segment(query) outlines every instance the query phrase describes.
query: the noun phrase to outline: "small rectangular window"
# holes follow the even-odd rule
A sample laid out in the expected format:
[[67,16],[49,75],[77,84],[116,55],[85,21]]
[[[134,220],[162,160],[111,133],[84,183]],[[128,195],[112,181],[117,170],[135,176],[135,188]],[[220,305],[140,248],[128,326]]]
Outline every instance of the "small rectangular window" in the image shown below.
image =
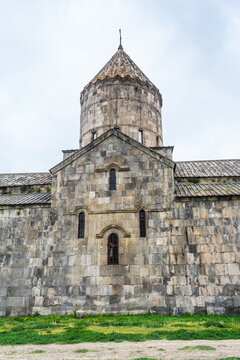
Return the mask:
[[142,144],[143,142],[143,130],[141,129],[139,129],[138,136],[138,142]]

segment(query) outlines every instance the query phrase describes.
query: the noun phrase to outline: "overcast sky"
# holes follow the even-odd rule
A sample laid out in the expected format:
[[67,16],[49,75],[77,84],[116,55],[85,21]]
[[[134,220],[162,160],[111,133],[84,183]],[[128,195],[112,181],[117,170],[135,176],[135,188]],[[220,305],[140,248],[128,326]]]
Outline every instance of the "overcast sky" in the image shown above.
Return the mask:
[[122,29],[124,50],[159,89],[163,97],[163,126],[164,146],[174,145],[174,160],[230,159],[240,158],[240,0],[234,0],[36,0],[0,0],[0,172],[24,172],[47,171],[62,159],[61,149],[74,149],[78,147],[80,110],[79,95],[83,88],[117,50],[119,40],[118,29]]

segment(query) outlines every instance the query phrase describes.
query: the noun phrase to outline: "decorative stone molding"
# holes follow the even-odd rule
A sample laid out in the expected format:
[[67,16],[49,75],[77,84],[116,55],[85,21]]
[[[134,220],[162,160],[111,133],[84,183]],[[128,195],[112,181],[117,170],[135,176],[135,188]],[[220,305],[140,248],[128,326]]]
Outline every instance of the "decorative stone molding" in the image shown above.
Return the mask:
[[98,167],[96,168],[96,172],[107,172],[112,168],[116,169],[118,171],[129,171],[130,169],[130,167],[128,166],[122,166],[116,163],[112,163],[108,164],[104,167]]
[[126,232],[121,226],[114,224],[110,224],[112,225],[109,225],[102,230],[99,234],[96,234],[96,237],[99,238],[103,238],[106,232],[110,230],[116,230],[120,231],[123,235],[124,238],[130,238],[131,236],[131,234]]
[[82,211],[86,212],[87,214],[91,214],[92,212],[89,208],[88,206],[84,205],[78,205],[80,206],[75,206],[75,208],[66,213],[63,214],[66,215],[75,215],[81,212]]
[[139,212],[141,210],[145,210],[143,211],[147,212],[151,209],[148,208],[150,207],[145,205],[139,204],[135,205],[134,208],[135,212]]

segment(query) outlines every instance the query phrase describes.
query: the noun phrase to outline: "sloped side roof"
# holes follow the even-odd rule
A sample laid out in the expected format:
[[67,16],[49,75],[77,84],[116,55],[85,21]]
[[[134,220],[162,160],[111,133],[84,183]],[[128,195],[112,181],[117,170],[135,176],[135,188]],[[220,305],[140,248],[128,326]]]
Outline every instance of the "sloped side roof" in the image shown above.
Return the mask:
[[9,195],[4,195],[0,196],[0,206],[3,205],[21,205],[40,204],[46,204],[51,202],[51,194],[49,193],[33,193],[29,194]]
[[192,161],[176,162],[175,177],[229,177],[240,176],[240,159],[236,159],[234,160],[216,160],[196,161]]
[[99,80],[103,80],[106,78],[114,78],[119,75],[121,78],[129,77],[133,79],[138,79],[143,82],[146,83],[152,87],[156,88],[155,86],[140,69],[132,60],[123,49],[122,46],[119,46],[118,50],[112,57],[98,73],[88,84],[86,87],[88,87],[89,84],[97,82]]
[[48,172],[41,172],[39,173],[6,173],[0,174],[0,187],[9,186],[34,185],[42,185],[51,184],[52,182],[52,175]]
[[217,196],[221,196],[240,195],[240,182],[236,183],[232,183],[228,182],[230,183],[213,183],[191,184],[188,183],[184,184],[176,184],[175,187],[175,193],[177,197],[194,197]]

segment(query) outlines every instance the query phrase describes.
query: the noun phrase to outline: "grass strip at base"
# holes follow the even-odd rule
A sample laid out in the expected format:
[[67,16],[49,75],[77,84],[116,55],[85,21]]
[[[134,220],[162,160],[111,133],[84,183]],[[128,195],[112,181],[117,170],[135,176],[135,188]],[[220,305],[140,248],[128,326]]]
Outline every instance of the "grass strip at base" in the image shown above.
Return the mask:
[[169,316],[149,314],[133,315],[113,315],[109,314],[96,316],[89,315],[79,319],[69,315],[59,316],[61,315],[36,316],[0,317],[0,345],[35,344],[44,344],[59,343],[66,344],[86,342],[109,342],[159,340],[213,340],[240,339],[240,316],[208,315],[193,315],[187,314],[179,316]]
[[226,358],[217,359],[220,360],[240,360],[240,357],[224,357]]
[[141,357],[142,358],[135,358],[131,360],[162,360],[160,359],[152,358],[146,357],[148,358],[144,357],[145,358]]

